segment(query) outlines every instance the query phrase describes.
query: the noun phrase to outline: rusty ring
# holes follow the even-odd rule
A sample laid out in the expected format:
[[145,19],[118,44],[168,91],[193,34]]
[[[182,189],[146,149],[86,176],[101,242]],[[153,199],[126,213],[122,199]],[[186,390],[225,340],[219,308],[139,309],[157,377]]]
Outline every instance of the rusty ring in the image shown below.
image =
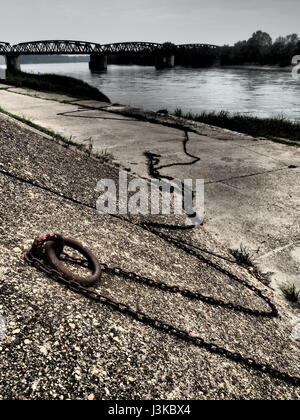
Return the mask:
[[55,241],[47,241],[45,244],[45,251],[46,257],[49,262],[53,268],[57,270],[66,280],[76,282],[86,287],[90,287],[100,280],[102,274],[100,265],[97,259],[89,249],[83,247],[81,243],[73,239],[67,238],[63,238],[64,242],[64,245],[69,247],[77,251],[87,259],[89,267],[92,271],[92,275],[84,278],[77,275],[70,271],[63,263],[59,258],[61,252],[57,252],[57,246],[55,245]]
[[53,232],[45,232],[41,234],[35,239],[33,244],[31,248],[28,252],[32,254],[35,258],[42,259],[43,259],[44,251],[44,247],[46,242],[51,241],[55,244],[54,245],[57,255],[59,255],[62,253],[64,246],[64,240],[63,236],[57,233]]

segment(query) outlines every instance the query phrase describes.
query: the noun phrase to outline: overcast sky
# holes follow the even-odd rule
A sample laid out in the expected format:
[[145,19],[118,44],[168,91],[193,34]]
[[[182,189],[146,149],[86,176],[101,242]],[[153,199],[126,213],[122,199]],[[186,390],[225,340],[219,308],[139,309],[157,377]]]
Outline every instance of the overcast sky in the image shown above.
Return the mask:
[[105,43],[123,41],[147,41],[160,42],[171,41],[175,43],[203,42],[221,45],[230,44],[242,39],[248,39],[252,33],[258,29],[264,30],[270,33],[272,37],[294,33],[300,33],[300,0],[1,0],[0,17],[0,41],[6,41],[12,43],[33,40],[60,39],[72,39]]

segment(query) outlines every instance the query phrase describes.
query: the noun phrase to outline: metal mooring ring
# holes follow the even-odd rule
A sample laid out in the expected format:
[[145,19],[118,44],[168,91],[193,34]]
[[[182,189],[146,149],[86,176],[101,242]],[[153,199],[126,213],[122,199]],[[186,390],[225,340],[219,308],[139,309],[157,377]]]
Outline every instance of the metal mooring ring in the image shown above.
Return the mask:
[[52,232],[46,232],[41,234],[35,239],[31,248],[28,252],[32,254],[35,258],[42,260],[44,257],[45,247],[45,243],[49,241],[52,241],[54,245],[55,249],[56,252],[58,256],[62,253],[64,246],[64,239],[62,235]]
[[86,287],[90,287],[100,280],[102,274],[100,265],[97,259],[91,251],[84,247],[83,247],[81,243],[73,239],[63,237],[64,245],[69,247],[77,251],[87,259],[89,267],[93,273],[87,277],[81,277],[77,275],[68,269],[65,265],[59,258],[62,251],[58,252],[58,248],[55,241],[47,241],[45,244],[45,254],[47,259],[52,267],[58,271],[65,279],[69,281],[73,281],[82,285]]

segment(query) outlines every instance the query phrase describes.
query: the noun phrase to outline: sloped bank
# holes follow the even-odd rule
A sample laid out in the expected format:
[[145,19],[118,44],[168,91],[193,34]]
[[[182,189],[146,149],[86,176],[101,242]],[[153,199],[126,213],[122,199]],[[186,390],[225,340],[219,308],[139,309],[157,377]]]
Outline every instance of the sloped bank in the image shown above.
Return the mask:
[[[299,389],[273,377],[242,366],[225,358],[193,346],[131,319],[116,311],[88,300],[69,291],[29,266],[22,260],[22,251],[27,248],[38,233],[49,230],[58,231],[77,238],[92,250],[102,262],[136,272],[172,285],[176,284],[214,297],[259,310],[267,309],[264,304],[240,284],[232,281],[205,262],[201,262],[137,226],[109,217],[99,216],[93,209],[97,197],[95,186],[98,180],[104,178],[118,179],[118,170],[112,166],[101,164],[87,155],[63,148],[48,137],[43,136],[0,115],[1,171],[0,178],[2,197],[0,206],[1,226],[0,292],[1,311],[7,323],[7,333],[0,347],[0,362],[2,373],[0,381],[0,395],[1,399],[192,399],[300,399]],[[299,349],[290,338],[291,328],[283,305],[272,292],[236,265],[217,259],[218,263],[261,290],[277,304],[281,317],[276,319],[258,318],[220,307],[216,307],[150,289],[145,286],[119,280],[106,274],[100,286],[101,292],[190,332],[191,336],[199,335],[205,340],[227,348],[295,375],[299,375]],[[215,254],[228,256],[212,239],[205,230],[200,230],[199,245]]]
[[0,81],[2,83],[20,88],[27,88],[42,92],[49,92],[61,94],[74,95],[79,98],[96,100],[98,101],[110,103],[110,99],[96,88],[81,80],[72,77],[53,74],[35,74],[22,72],[6,73],[6,79]]

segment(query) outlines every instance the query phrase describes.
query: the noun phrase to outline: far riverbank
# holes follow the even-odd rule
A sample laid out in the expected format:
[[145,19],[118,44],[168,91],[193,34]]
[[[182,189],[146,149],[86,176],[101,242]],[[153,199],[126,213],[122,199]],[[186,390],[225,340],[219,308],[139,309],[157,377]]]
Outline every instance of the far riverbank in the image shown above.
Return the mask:
[[252,65],[231,65],[227,66],[221,66],[216,68],[226,69],[230,69],[247,70],[253,70],[266,71],[285,72],[291,72],[293,68],[293,66],[288,66],[284,67],[278,66],[270,66]]

